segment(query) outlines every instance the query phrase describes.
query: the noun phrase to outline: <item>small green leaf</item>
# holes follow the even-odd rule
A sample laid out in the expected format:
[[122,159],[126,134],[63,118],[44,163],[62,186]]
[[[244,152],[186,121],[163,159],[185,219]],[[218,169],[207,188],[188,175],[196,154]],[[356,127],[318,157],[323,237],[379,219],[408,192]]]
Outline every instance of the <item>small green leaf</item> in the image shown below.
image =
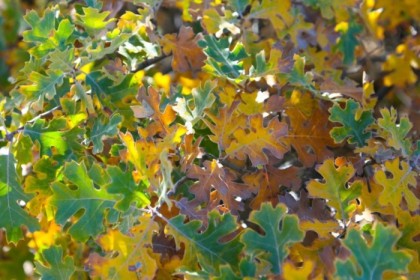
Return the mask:
[[333,122],[338,122],[344,125],[341,127],[334,127],[330,132],[331,137],[333,138],[336,143],[341,143],[344,139],[348,138],[348,142],[351,144],[355,144],[359,147],[363,147],[365,143],[371,136],[371,132],[366,132],[368,126],[374,122],[374,118],[372,116],[372,112],[368,111],[363,112],[358,120],[355,119],[356,111],[361,107],[358,103],[350,99],[351,100],[347,100],[345,108],[343,109],[336,103],[330,110],[330,115],[329,120]]
[[53,246],[49,248],[42,251],[42,255],[44,259],[48,264],[48,266],[44,266],[41,262],[36,261],[36,271],[41,274],[41,279],[46,280],[70,279],[72,275],[75,271],[75,267],[73,259],[69,256],[66,256],[63,260],[63,250],[61,246]]
[[354,59],[354,51],[359,42],[356,35],[362,32],[362,26],[357,23],[353,20],[350,20],[350,22],[343,22],[339,23],[336,27],[336,31],[339,31],[341,35],[338,42],[337,46],[339,50],[343,53],[343,62],[345,65],[349,65],[353,63]]
[[245,244],[245,251],[249,254],[254,255],[258,260],[262,261],[267,260],[271,265],[271,271],[276,275],[281,274],[282,261],[287,257],[288,251],[288,246],[293,243],[300,242],[304,236],[304,232],[299,229],[297,216],[286,215],[287,210],[285,206],[279,205],[274,209],[270,203],[263,203],[260,210],[251,212],[249,221],[255,223],[264,231],[264,235],[261,234],[250,228],[246,229],[240,240]]
[[62,51],[58,50],[58,49],[54,51],[49,53],[49,58],[50,62],[49,69],[57,71],[57,70],[61,70],[65,73],[69,73],[73,71],[73,66],[75,58],[74,53],[74,48],[69,48],[67,49]]
[[93,36],[97,35],[103,31],[109,23],[113,22],[116,19],[104,20],[109,16],[110,12],[109,11],[101,12],[96,8],[89,7],[85,7],[84,6],[83,11],[84,14],[76,14],[77,22],[79,24],[83,27],[89,35]]
[[183,96],[182,98],[178,97],[176,100],[177,104],[173,108],[179,115],[182,118],[186,121],[186,127],[191,131],[194,124],[201,119],[204,115],[204,110],[212,106],[212,105],[216,99],[215,95],[212,92],[216,86],[215,82],[206,81],[202,87],[193,89],[192,92],[192,100],[187,100]]
[[31,30],[23,31],[23,37],[24,41],[29,42],[34,42],[41,43],[47,41],[50,35],[51,30],[55,29],[55,12],[48,9],[44,12],[44,17],[40,18],[36,11],[32,10],[24,17],[25,21],[32,27]]
[[117,127],[122,120],[122,117],[118,114],[114,114],[107,124],[104,124],[101,119],[97,119],[94,124],[90,135],[90,139],[93,143],[94,147],[93,148],[93,153],[96,154],[102,152],[103,150],[104,144],[103,146],[102,138],[106,136],[112,136],[116,135],[118,131]]
[[378,119],[378,125],[382,128],[384,133],[382,137],[387,140],[388,145],[392,147],[397,150],[401,150],[402,154],[406,157],[410,154],[411,150],[411,143],[410,139],[405,138],[411,129],[412,125],[408,118],[404,117],[400,118],[399,124],[397,124],[397,111],[393,108],[390,109],[384,108],[380,110],[382,118]]
[[294,64],[292,69],[291,72],[286,74],[287,78],[287,81],[293,85],[299,86],[309,90],[311,91],[315,90],[315,89],[312,83],[312,76],[310,72],[306,71],[305,70],[305,66],[306,60],[304,56],[294,55],[293,60],[294,60]]
[[51,148],[54,147],[58,154],[64,154],[67,149],[67,143],[63,136],[62,130],[65,129],[66,124],[66,120],[62,118],[52,120],[48,126],[45,126],[46,122],[44,119],[40,119],[36,120],[33,124],[29,124],[25,125],[24,130],[24,134],[29,136],[33,142],[37,141],[40,145],[41,149],[41,155],[51,155],[52,153]]
[[386,227],[380,223],[377,223],[372,242],[369,246],[357,230],[353,229],[349,230],[348,234],[343,242],[353,255],[344,262],[340,261],[336,262],[336,276],[340,279],[365,280],[371,280],[382,279],[384,271],[407,272],[407,266],[411,260],[410,255],[400,250],[395,250],[394,248],[401,234],[395,227]]
[[3,196],[7,194],[14,189],[18,189],[20,187],[17,179],[17,175],[15,167],[13,164],[13,158],[9,155],[5,155],[7,156],[1,156],[0,159],[0,196]]
[[145,193],[145,189],[140,186],[140,185],[135,183],[133,178],[130,172],[123,172],[119,167],[113,166],[107,167],[107,173],[109,174],[111,181],[107,188],[107,191],[112,194],[118,194],[123,197],[115,204],[115,208],[119,210],[124,212],[128,210],[133,203],[137,208],[141,208],[145,206],[150,204],[150,201]]
[[243,59],[248,57],[244,47],[241,43],[237,43],[231,51],[230,46],[230,39],[224,38],[217,40],[214,36],[206,35],[203,40],[199,41],[198,44],[200,47],[204,49],[204,52],[207,56],[208,70],[209,70],[219,76],[232,79],[236,79],[240,77],[240,75],[244,73],[243,64]]

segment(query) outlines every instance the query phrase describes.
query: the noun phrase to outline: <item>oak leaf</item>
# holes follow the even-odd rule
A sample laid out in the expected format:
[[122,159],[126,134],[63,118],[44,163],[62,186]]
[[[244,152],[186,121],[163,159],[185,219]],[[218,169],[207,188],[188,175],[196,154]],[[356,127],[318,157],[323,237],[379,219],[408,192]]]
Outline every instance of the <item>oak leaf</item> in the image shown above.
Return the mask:
[[253,211],[248,220],[256,224],[264,231],[264,236],[254,230],[249,228],[245,230],[241,237],[241,241],[245,244],[245,251],[250,254],[260,261],[268,261],[271,265],[271,271],[276,275],[281,274],[281,268],[283,261],[287,256],[288,252],[288,245],[299,242],[303,239],[304,233],[298,228],[298,220],[296,216],[286,214],[286,206],[280,205],[274,208],[270,203],[263,203],[259,211]]
[[182,72],[192,71],[193,72],[200,70],[202,66],[204,66],[204,61],[206,57],[202,50],[198,45],[197,42],[203,39],[201,34],[196,35],[191,27],[182,26],[178,34],[166,34],[160,41],[163,47],[164,54],[173,54],[172,63],[172,67],[175,71]]
[[350,203],[357,198],[358,198],[361,192],[362,184],[359,180],[348,186],[348,181],[355,175],[355,171],[351,163],[339,166],[336,168],[333,159],[329,159],[324,161],[325,162],[316,169],[323,177],[326,183],[322,183],[312,179],[307,186],[308,191],[312,197],[327,199],[327,204],[334,208],[337,212],[337,218],[347,220],[349,212],[354,211],[354,205]]
[[217,273],[221,265],[230,265],[237,268],[239,258],[239,254],[243,247],[238,237],[231,238],[229,241],[221,241],[221,239],[229,235],[233,234],[237,227],[234,217],[230,214],[221,215],[216,211],[211,211],[208,217],[208,226],[203,232],[198,231],[202,225],[202,220],[193,220],[184,224],[185,215],[179,215],[169,220],[165,230],[167,234],[174,236],[178,250],[181,243],[185,244],[185,251],[183,260],[183,264],[188,268],[196,268],[198,263],[201,269],[213,275]]
[[[122,233],[116,229],[111,229],[105,234],[100,236],[98,239],[99,244],[108,256],[103,257],[96,253],[89,255],[88,264],[92,269],[91,276],[95,277],[99,277],[103,279],[130,279],[138,277],[140,274],[142,279],[153,279],[158,266],[152,252],[152,235],[159,230],[158,224],[154,221],[150,215],[144,215],[139,218],[140,224],[133,226],[127,234]],[[119,253],[114,257],[110,256]]]
[[243,205],[235,198],[239,197],[243,200],[251,196],[251,187],[247,185],[233,182],[228,173],[223,167],[219,165],[217,160],[203,162],[204,168],[194,165],[189,169],[187,175],[190,178],[197,179],[199,180],[190,187],[190,192],[194,194],[197,203],[208,203],[210,200],[210,194],[213,189],[216,189],[219,200],[223,200],[225,206],[233,212],[236,212],[243,209]]
[[209,136],[210,140],[218,144],[219,149],[223,150],[229,147],[232,142],[233,138],[233,134],[237,129],[241,127],[245,127],[246,123],[246,116],[243,114],[238,114],[236,110],[239,103],[235,102],[229,107],[222,107],[216,115],[210,112],[207,112],[207,116],[210,120],[205,119],[203,120],[209,128],[213,134]]
[[285,142],[292,146],[296,151],[300,160],[304,166],[309,167],[315,163],[320,162],[332,156],[332,152],[328,148],[336,145],[329,134],[330,126],[328,122],[328,115],[319,108],[315,107],[309,115],[305,115],[300,108],[307,108],[304,103],[301,107],[297,105],[298,106],[289,107],[286,103],[286,111],[290,124],[290,129],[289,133],[285,138]]
[[401,250],[395,250],[394,247],[402,234],[394,227],[387,227],[378,222],[375,228],[372,242],[369,244],[362,238],[361,233],[354,229],[349,230],[346,237],[343,242],[348,249],[352,252],[352,256],[344,262],[340,261],[336,262],[337,271],[335,276],[339,279],[381,279],[385,271],[390,270],[398,272],[407,272],[407,266],[411,259],[407,253]]
[[[403,161],[400,162],[399,158],[395,158],[394,160],[385,162],[385,170],[380,170],[376,171],[374,178],[377,184],[383,186],[383,190],[379,197],[379,204],[386,206],[389,204],[392,206],[395,213],[400,208],[400,204],[403,198],[407,201],[407,206],[410,211],[415,211],[419,206],[420,200],[415,195],[409,186],[417,187],[416,176],[416,172],[413,171],[411,166],[407,162]],[[392,177],[387,176],[385,171],[390,172]]]
[[348,142],[352,144],[355,143],[359,147],[364,146],[366,141],[371,137],[371,132],[367,131],[367,128],[372,124],[374,120],[370,111],[365,111],[361,114],[359,119],[354,118],[356,113],[360,107],[358,103],[350,99],[346,101],[346,105],[343,110],[337,103],[330,109],[330,115],[329,120],[333,122],[338,122],[344,125],[340,127],[335,127],[330,131],[330,135],[334,138],[335,143],[341,143],[344,139],[349,138]]
[[73,258],[69,256],[63,257],[63,251],[62,247],[57,246],[53,246],[49,248],[42,251],[42,254],[45,260],[50,266],[45,266],[39,262],[36,262],[36,269],[40,272],[42,279],[52,280],[57,279],[70,279],[72,275],[76,270]]
[[247,128],[239,128],[233,132],[234,139],[226,150],[226,154],[244,161],[248,156],[253,166],[255,166],[267,164],[268,158],[264,151],[269,151],[274,156],[279,159],[282,159],[284,154],[289,150],[289,146],[284,140],[287,133],[287,125],[276,118],[271,119],[266,126],[264,126],[262,115],[249,116],[247,124],[248,124]]

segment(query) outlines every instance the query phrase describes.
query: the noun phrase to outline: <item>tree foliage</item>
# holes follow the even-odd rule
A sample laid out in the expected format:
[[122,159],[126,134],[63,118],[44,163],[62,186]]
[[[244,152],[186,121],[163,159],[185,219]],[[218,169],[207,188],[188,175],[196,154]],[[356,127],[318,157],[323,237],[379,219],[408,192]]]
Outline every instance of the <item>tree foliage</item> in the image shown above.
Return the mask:
[[0,246],[0,279],[257,279],[261,278],[308,279],[360,279],[399,278],[416,279],[420,273],[419,209],[420,203],[420,71],[420,4],[411,0],[396,1],[383,0],[281,1],[261,0],[163,1],[139,0],[19,1],[5,0],[0,3]]

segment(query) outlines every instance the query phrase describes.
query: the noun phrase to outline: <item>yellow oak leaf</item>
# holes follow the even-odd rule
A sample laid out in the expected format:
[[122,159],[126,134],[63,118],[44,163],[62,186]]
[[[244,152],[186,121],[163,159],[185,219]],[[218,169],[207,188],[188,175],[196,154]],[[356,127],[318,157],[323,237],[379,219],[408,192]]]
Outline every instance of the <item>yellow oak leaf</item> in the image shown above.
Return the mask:
[[240,102],[236,101],[229,107],[225,106],[219,110],[218,114],[214,114],[210,112],[207,112],[207,116],[210,120],[205,119],[203,120],[209,128],[213,134],[209,136],[210,140],[219,145],[219,149],[225,149],[230,146],[233,139],[233,134],[238,128],[246,126],[246,116],[243,114],[239,114],[236,110],[239,103]]
[[392,205],[385,205],[385,206],[380,204],[377,198],[382,194],[383,188],[382,186],[378,184],[372,179],[369,183],[369,189],[365,184],[362,188],[361,195],[360,197],[362,202],[361,206],[362,205],[371,212],[376,212],[387,215],[391,215],[393,214],[393,210],[391,206]]
[[266,19],[271,21],[272,25],[276,31],[278,37],[283,38],[286,34],[285,30],[293,23],[294,19],[290,11],[291,5],[291,1],[289,0],[282,1],[272,0],[264,0],[260,3],[259,1],[254,1],[252,5],[251,10],[248,16],[253,19]]
[[264,151],[267,150],[274,156],[279,159],[283,158],[283,156],[290,148],[288,144],[284,141],[284,138],[287,134],[287,124],[281,122],[276,118],[271,119],[266,127],[263,124],[263,119],[262,115],[249,116],[247,128],[239,128],[233,132],[234,139],[226,150],[227,155],[243,160],[248,156],[251,161],[253,166],[263,165],[268,163],[268,158]]
[[407,85],[411,85],[417,81],[417,77],[412,68],[418,69],[420,66],[420,61],[412,51],[408,49],[406,45],[402,44],[397,47],[396,52],[397,53],[388,55],[387,59],[383,65],[383,70],[389,72],[384,78],[384,84],[387,86],[391,86],[393,85],[403,87]]
[[384,188],[379,197],[379,204],[386,206],[389,204],[393,207],[395,214],[399,208],[403,197],[407,203],[407,206],[410,211],[415,211],[420,206],[420,201],[411,190],[409,186],[417,187],[416,174],[407,162],[403,161],[400,162],[399,158],[393,159],[395,160],[385,162],[385,171],[392,173],[391,177],[386,174],[384,170],[377,170],[374,176],[375,181]]
[[322,279],[321,274],[316,277],[312,277],[312,273],[315,266],[313,262],[309,261],[305,261],[301,267],[297,267],[291,262],[285,262],[283,265],[283,276],[285,280],[303,280],[314,279],[318,280]]
[[28,244],[28,248],[29,247],[38,251],[49,248],[55,244],[56,240],[59,236],[62,231],[61,227],[54,222],[54,220],[46,224],[46,229],[44,230],[36,231],[32,233],[28,233],[28,237],[32,238]]
[[340,226],[336,220],[329,220],[325,221],[315,220],[304,220],[300,222],[300,228],[305,231],[311,230],[317,233],[320,239],[321,238],[330,238],[331,236],[331,232],[339,232],[340,230]]
[[158,266],[152,252],[152,235],[159,230],[158,224],[154,221],[150,215],[145,215],[139,218],[141,223],[131,228],[128,235],[122,233],[118,230],[112,229],[107,233],[99,238],[98,243],[105,252],[107,256],[103,257],[96,253],[89,255],[88,264],[91,269],[90,273],[92,277],[96,277],[104,279],[135,279],[140,276],[141,279],[153,279]]
[[307,186],[308,191],[312,197],[327,199],[327,204],[334,208],[337,212],[337,218],[347,220],[349,213],[353,211],[355,207],[352,202],[360,195],[362,184],[360,181],[355,181],[352,185],[348,187],[348,181],[355,175],[355,170],[352,164],[348,163],[347,165],[341,164],[336,168],[333,158],[323,161],[325,162],[316,169],[323,177],[326,182],[322,183],[316,180],[311,180]]

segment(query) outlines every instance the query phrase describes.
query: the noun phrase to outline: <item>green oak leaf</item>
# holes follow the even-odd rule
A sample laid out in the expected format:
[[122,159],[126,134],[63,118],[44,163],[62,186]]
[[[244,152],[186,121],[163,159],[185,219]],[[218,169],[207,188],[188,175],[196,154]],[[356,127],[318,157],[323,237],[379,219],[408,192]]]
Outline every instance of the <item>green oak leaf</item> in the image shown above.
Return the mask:
[[220,266],[229,264],[233,267],[238,267],[239,255],[243,247],[238,238],[236,237],[226,242],[219,241],[220,239],[232,234],[236,230],[237,226],[234,217],[230,214],[221,215],[216,210],[209,213],[208,227],[203,231],[198,231],[202,226],[202,221],[198,220],[194,220],[184,224],[185,215],[179,215],[169,220],[166,228],[167,233],[174,236],[178,249],[182,241],[185,245],[185,250],[183,262],[188,268],[196,269],[198,262],[202,270],[212,274],[216,274]]
[[53,99],[57,93],[56,86],[60,86],[63,82],[64,77],[64,73],[60,70],[47,70],[46,73],[48,75],[44,75],[38,72],[33,72],[29,74],[28,80],[32,83],[28,85],[22,85],[20,88],[23,94],[27,96],[29,100],[38,100],[42,104],[45,97],[49,100]]
[[15,166],[15,161],[13,155],[9,154],[7,155],[0,155],[0,190],[1,194],[0,199],[0,228],[4,228],[6,231],[6,238],[7,242],[17,243],[23,236],[21,226],[25,226],[32,232],[39,229],[39,225],[37,220],[26,212],[19,203],[23,202],[25,203],[29,201],[30,196],[24,193],[22,188],[18,180],[17,174]]
[[294,60],[294,64],[292,69],[290,73],[284,74],[287,78],[287,81],[293,85],[299,86],[314,92],[315,88],[312,82],[313,78],[311,73],[309,71],[305,71],[305,66],[306,60],[304,56],[294,55],[293,60]]
[[382,137],[387,140],[387,144],[397,150],[401,150],[402,153],[405,157],[409,155],[411,151],[411,143],[410,139],[407,139],[406,136],[413,126],[407,117],[401,117],[398,125],[397,122],[397,111],[393,108],[390,109],[384,108],[380,110],[382,117],[378,119],[378,125],[383,131]]
[[99,34],[105,29],[107,25],[116,20],[114,19],[104,20],[109,16],[110,12],[108,11],[100,12],[100,10],[96,8],[88,7],[83,7],[83,14],[76,14],[77,23],[81,25],[89,35],[94,36]]
[[[71,183],[73,187],[71,187],[59,182],[55,182],[52,186],[53,192],[51,203],[57,209],[55,217],[57,223],[64,226],[68,221],[68,219],[76,215],[78,216],[78,220],[74,222],[69,229],[69,232],[76,240],[84,242],[90,237],[94,237],[101,233],[105,230],[104,222],[107,209],[113,208],[116,200],[116,196],[109,194],[103,187],[96,188],[90,178],[84,162],[79,164],[73,161],[66,164],[63,171],[64,177]],[[77,214],[82,210],[84,210],[82,215]],[[115,213],[108,213],[109,216]]]
[[186,121],[186,127],[191,131],[194,124],[203,117],[204,111],[207,108],[211,107],[216,99],[215,95],[212,92],[216,86],[215,82],[207,81],[202,87],[193,89],[191,95],[192,99],[187,100],[183,97],[178,97],[176,101],[178,103],[173,108],[179,115],[182,118]]
[[41,275],[41,279],[46,280],[70,279],[75,270],[74,260],[70,256],[66,256],[63,260],[63,250],[61,246],[53,246],[49,248],[44,250],[43,249],[42,254],[43,258],[48,265],[49,266],[44,266],[41,262],[37,261],[36,264],[36,271]]
[[42,156],[34,165],[31,174],[28,175],[25,180],[25,190],[30,193],[46,194],[50,195],[52,192],[50,186],[56,179],[57,172],[61,167],[58,161],[55,160],[51,157],[46,156]]
[[362,26],[357,23],[353,20],[350,20],[350,22],[345,22],[339,23],[336,27],[336,31],[339,31],[341,35],[338,42],[337,46],[339,50],[343,53],[343,63],[346,65],[352,64],[354,60],[354,51],[359,42],[356,36],[357,35],[362,32],[363,29]]
[[51,32],[51,30],[55,29],[55,12],[49,9],[44,11],[44,15],[41,19],[36,11],[32,10],[26,15],[24,17],[25,21],[31,26],[31,29],[23,32],[23,40],[27,42],[42,43],[48,40]]
[[94,154],[101,153],[103,150],[104,144],[103,146],[102,138],[106,136],[113,136],[117,134],[118,130],[117,126],[119,125],[123,118],[118,114],[114,114],[111,118],[107,124],[104,124],[101,119],[96,119],[91,132],[90,135],[90,139],[93,143],[93,152]]
[[324,163],[317,168],[317,172],[321,174],[326,183],[322,183],[317,180],[311,180],[307,186],[308,191],[312,197],[327,199],[327,204],[334,208],[337,212],[336,214],[337,218],[348,220],[348,214],[355,206],[349,203],[357,198],[361,194],[362,184],[360,181],[356,181],[349,187],[347,187],[347,182],[355,175],[355,170],[351,164],[335,167],[333,159],[326,159]]
[[349,230],[346,237],[343,242],[353,255],[345,261],[336,261],[336,277],[339,279],[366,280],[371,280],[382,279],[384,271],[407,272],[407,266],[410,262],[411,258],[409,254],[403,251],[394,248],[401,234],[395,227],[386,227],[378,222],[375,229],[372,242],[369,244],[362,238],[361,233],[354,229]]
[[255,55],[255,63],[254,65],[250,67],[249,74],[254,77],[261,77],[272,73],[275,71],[273,71],[275,67],[273,64],[268,61],[266,61],[265,51],[261,50],[260,52]]
[[54,51],[49,53],[49,58],[50,62],[49,69],[56,70],[60,70],[64,72],[65,73],[69,73],[73,71],[73,66],[75,58],[74,52],[74,48],[69,48],[62,51],[58,49]]
[[203,40],[199,41],[198,44],[203,50],[207,57],[207,64],[204,68],[221,77],[232,79],[237,79],[244,73],[243,64],[242,60],[248,57],[248,55],[242,43],[237,43],[231,51],[230,46],[230,39],[224,38],[217,40],[214,36],[206,35]]
[[24,135],[17,139],[17,142],[15,150],[15,154],[16,160],[20,163],[28,163],[32,161],[33,157],[32,151],[33,143],[31,139],[28,135]]
[[2,155],[0,158],[0,196],[3,196],[7,194],[14,189],[18,189],[20,187],[18,182],[16,170],[14,164],[13,166],[14,161],[12,156],[10,155]]
[[63,117],[59,119],[53,119],[47,127],[45,119],[40,119],[36,120],[33,124],[29,124],[25,125],[23,132],[31,138],[33,142],[39,142],[41,150],[41,155],[51,155],[52,153],[51,148],[54,147],[58,154],[64,154],[68,147],[68,143],[66,141],[63,137],[63,130],[66,126],[66,121]]
[[291,244],[302,241],[305,233],[298,228],[298,217],[286,214],[287,210],[285,206],[279,205],[274,209],[270,203],[263,203],[260,210],[251,212],[249,221],[258,225],[265,233],[261,234],[250,228],[246,229],[241,238],[241,242],[245,244],[245,251],[253,256],[260,261],[268,261],[271,265],[271,271],[276,275],[281,274],[282,261],[287,257],[288,251],[287,247]]
[[333,138],[336,143],[341,143],[344,139],[348,138],[348,142],[351,144],[355,144],[359,147],[363,147],[365,143],[371,136],[371,132],[366,131],[368,127],[375,121],[370,111],[364,111],[361,115],[359,119],[355,120],[356,111],[361,107],[358,103],[350,99],[346,101],[346,105],[344,109],[341,108],[340,105],[336,104],[329,110],[330,114],[329,120],[333,122],[338,122],[344,125],[341,127],[334,127],[330,132],[331,137]]
[[25,19],[32,29],[23,32],[24,41],[31,42],[36,44],[29,52],[36,57],[41,58],[52,51],[59,50],[65,50],[66,47],[70,45],[69,39],[75,30],[75,26],[71,23],[69,19],[64,19],[59,22],[57,29],[55,29],[56,21],[55,11],[47,10],[41,19],[35,11],[30,11],[25,17]]
[[145,192],[146,190],[139,185],[135,183],[133,178],[130,172],[123,172],[119,167],[111,166],[106,169],[111,181],[107,188],[108,193],[121,195],[123,197],[115,204],[115,208],[123,212],[127,211],[132,204],[135,204],[136,207],[141,208],[151,203]]

